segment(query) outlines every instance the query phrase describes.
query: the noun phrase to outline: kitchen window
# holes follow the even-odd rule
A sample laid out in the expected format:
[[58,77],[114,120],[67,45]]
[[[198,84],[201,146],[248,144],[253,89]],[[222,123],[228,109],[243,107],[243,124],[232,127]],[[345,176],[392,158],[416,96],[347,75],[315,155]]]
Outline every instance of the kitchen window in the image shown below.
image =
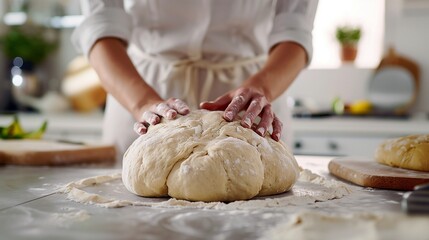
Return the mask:
[[383,54],[384,47],[385,11],[385,0],[320,0],[314,23],[313,38],[314,53],[310,68],[315,69],[329,69],[341,67],[342,63],[340,57],[340,48],[335,36],[336,27],[345,25],[358,26],[362,29],[362,35],[358,45],[358,54],[355,63],[355,67],[360,68],[375,68],[379,63]]

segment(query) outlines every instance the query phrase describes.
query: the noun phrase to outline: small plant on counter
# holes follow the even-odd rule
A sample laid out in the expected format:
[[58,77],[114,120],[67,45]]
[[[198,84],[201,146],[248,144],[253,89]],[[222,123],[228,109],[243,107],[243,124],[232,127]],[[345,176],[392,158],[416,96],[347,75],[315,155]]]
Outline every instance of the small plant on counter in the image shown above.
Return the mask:
[[341,26],[343,27],[338,27],[336,31],[336,37],[339,42],[343,45],[356,45],[359,41],[361,37],[361,30],[359,27]]
[[340,43],[341,47],[341,58],[343,62],[352,62],[356,59],[357,53],[357,45],[361,38],[361,32],[362,32],[360,27],[344,26],[340,26],[342,27],[337,27],[336,32],[336,38],[339,43]]

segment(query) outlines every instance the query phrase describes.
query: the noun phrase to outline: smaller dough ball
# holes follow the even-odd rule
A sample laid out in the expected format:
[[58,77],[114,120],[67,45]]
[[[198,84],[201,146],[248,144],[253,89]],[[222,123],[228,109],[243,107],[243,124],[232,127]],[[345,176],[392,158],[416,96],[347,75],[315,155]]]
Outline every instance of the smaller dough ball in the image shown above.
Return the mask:
[[391,166],[396,167],[420,171],[429,171],[429,134],[425,135],[415,135],[407,136],[399,138],[386,140],[377,148],[375,156],[376,161],[383,164]]

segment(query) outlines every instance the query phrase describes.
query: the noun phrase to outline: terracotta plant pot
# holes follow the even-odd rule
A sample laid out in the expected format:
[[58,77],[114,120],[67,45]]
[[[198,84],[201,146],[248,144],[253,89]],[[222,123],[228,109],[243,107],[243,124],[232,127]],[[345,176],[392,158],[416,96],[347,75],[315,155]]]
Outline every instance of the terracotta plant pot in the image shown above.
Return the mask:
[[342,45],[341,46],[341,60],[344,62],[354,62],[356,58],[357,54],[357,46],[353,44],[344,44]]

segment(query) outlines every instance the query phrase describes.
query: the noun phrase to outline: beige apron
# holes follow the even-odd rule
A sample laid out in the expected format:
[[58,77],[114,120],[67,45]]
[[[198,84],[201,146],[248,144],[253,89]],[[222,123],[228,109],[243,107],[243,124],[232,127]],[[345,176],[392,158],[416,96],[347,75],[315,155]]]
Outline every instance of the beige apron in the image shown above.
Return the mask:
[[[173,97],[182,99],[186,101],[192,109],[197,109],[200,102],[209,100],[213,100],[231,90],[239,87],[242,82],[255,73],[261,68],[266,59],[266,56],[259,56],[247,59],[216,61],[201,59],[192,60],[192,59],[173,60],[158,56],[150,56],[136,49],[131,48],[129,51],[132,59],[139,59],[133,62],[137,69],[146,82],[155,89],[162,98],[167,99]],[[138,136],[133,130],[133,126],[135,121],[131,114],[116,101],[113,97],[109,95],[106,107],[103,129],[103,142],[112,143],[117,146],[118,154],[118,160],[122,160],[122,156],[128,147]],[[285,100],[280,99],[273,106],[276,113],[283,122],[289,122],[290,114],[278,114],[287,108]]]

